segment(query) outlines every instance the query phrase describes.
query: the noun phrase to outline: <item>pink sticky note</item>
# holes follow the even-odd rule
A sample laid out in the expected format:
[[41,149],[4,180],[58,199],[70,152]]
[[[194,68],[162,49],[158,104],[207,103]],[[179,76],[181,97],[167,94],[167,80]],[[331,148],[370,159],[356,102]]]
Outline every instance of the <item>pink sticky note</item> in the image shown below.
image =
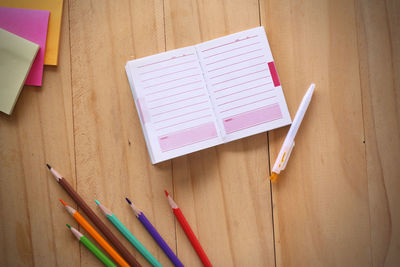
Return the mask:
[[47,33],[48,23],[50,12],[43,10],[35,10],[14,8],[0,7],[0,27],[23,38],[35,43],[40,46],[38,53],[25,82],[26,85],[42,86],[42,82],[44,58],[45,49]]

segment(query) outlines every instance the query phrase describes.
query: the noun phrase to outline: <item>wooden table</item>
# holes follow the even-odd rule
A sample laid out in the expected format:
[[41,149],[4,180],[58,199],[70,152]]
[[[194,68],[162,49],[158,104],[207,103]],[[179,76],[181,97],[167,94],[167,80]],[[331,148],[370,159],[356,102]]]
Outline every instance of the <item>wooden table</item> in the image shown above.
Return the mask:
[[[96,258],[76,242],[64,223],[76,224],[58,201],[59,197],[76,206],[51,176],[45,166],[46,161],[64,174],[95,211],[101,215],[93,200],[97,199],[114,211],[163,265],[171,266],[170,262],[133,215],[124,200],[127,195],[142,209],[187,266],[202,266],[184,233],[175,220],[163,193],[164,188],[169,190],[180,206],[214,265],[219,266],[400,266],[400,16],[400,1],[324,0],[302,1],[271,0],[233,1],[93,1],[65,0],[62,26],[59,67],[45,67],[43,87],[24,87],[12,116],[0,115],[0,258],[3,266],[101,266]],[[315,95],[298,134],[290,162],[279,182],[271,185],[267,177],[289,127],[244,139],[155,165],[151,165],[124,68],[127,60],[194,44],[260,25],[265,27],[292,117],[308,85],[313,81],[317,85]],[[144,266],[149,265],[118,233],[114,231]]]

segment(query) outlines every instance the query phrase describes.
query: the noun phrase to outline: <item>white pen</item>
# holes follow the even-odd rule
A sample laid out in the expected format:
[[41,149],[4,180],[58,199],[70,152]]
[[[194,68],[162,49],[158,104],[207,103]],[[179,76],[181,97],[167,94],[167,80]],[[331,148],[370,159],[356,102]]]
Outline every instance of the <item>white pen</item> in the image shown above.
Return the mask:
[[294,140],[311,100],[314,91],[315,85],[312,83],[304,96],[289,130],[274,165],[272,169],[272,173],[270,177],[270,181],[276,181],[281,171],[285,169],[289,158],[295,144]]

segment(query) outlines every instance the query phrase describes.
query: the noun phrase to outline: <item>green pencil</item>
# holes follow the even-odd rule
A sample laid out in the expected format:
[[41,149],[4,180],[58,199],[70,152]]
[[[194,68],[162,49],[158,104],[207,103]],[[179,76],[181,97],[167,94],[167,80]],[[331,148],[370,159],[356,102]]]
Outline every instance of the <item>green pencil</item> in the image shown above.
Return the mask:
[[102,262],[105,266],[110,267],[117,267],[113,262],[96,247],[92,242],[77,230],[73,227],[72,227],[68,224],[66,224],[67,226],[78,240]]
[[122,223],[114,214],[98,201],[96,199],[95,201],[96,203],[100,208],[107,218],[124,236],[144,257],[152,266],[157,267],[162,267],[162,266],[157,260],[136,238]]

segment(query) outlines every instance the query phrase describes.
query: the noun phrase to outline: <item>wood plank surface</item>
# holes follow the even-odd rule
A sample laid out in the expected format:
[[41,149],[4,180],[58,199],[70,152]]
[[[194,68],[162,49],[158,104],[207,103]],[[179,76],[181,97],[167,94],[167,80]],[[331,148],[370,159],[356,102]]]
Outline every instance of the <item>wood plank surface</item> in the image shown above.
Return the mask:
[[[163,193],[164,189],[172,190],[171,162],[167,162],[155,166],[151,165],[124,68],[128,59],[145,56],[164,51],[163,22],[160,18],[163,9],[161,1],[145,2],[120,1],[113,3],[106,1],[71,1],[70,13],[71,35],[71,49],[72,81],[77,180],[77,190],[100,216],[105,219],[93,201],[97,199],[114,213],[155,257],[163,264],[170,265],[169,261],[133,214],[124,198],[128,195],[134,203],[143,210],[148,218],[163,235],[171,246],[175,247],[174,221],[168,204]],[[146,266],[147,262],[107,220],[107,224],[137,258],[140,263]],[[93,257],[88,257],[89,252],[83,247],[81,251],[83,265],[95,265],[97,260]]]
[[[395,0],[346,1],[236,0],[201,1],[151,0],[90,1],[64,0],[59,67],[45,66],[43,87],[24,87],[12,116],[0,114],[0,259],[3,266],[100,266],[98,260],[79,244],[67,229],[65,223],[79,227],[58,202],[59,197],[77,207],[48,172],[44,165],[47,161],[63,174],[143,266],[151,266],[104,217],[94,203],[96,198],[112,210],[120,219],[164,266],[173,266],[135,217],[123,198],[127,196],[142,209],[186,266],[202,266],[199,259],[172,213],[163,193],[164,188],[170,191],[191,225],[214,266],[400,266],[400,168],[397,162],[400,156],[400,2]],[[290,162],[277,183],[271,185],[266,179],[289,127],[287,127],[198,152],[156,165],[151,165],[124,68],[126,61],[181,47],[187,46],[260,25],[265,27],[292,119],[304,93],[312,81],[317,85],[314,97],[298,134]]]
[[[199,239],[210,259],[217,266],[274,266],[273,239],[270,192],[270,185],[266,178],[268,174],[268,146],[266,134],[260,134],[246,139],[222,145],[172,160],[173,170],[174,197]],[[165,1],[166,40],[167,50],[192,45],[228,34],[259,26],[258,1]],[[187,266],[202,266],[184,233],[182,229],[178,224],[177,229],[177,243],[179,255]]]
[[400,186],[400,174],[398,162],[400,155],[400,55],[400,1],[389,1],[385,2],[379,1],[357,1],[358,44],[360,59],[360,74],[361,80],[366,149],[367,169],[369,186],[371,233],[371,239],[373,266],[398,266],[400,262],[400,211],[398,207],[400,200],[399,190]]
[[[261,6],[262,22],[271,41],[271,48],[277,61],[277,68],[279,72],[290,112],[294,116],[303,95],[311,82],[316,84],[314,96],[300,129],[296,137],[296,144],[287,167],[273,187],[274,222],[275,228],[277,259],[277,266],[371,266],[370,216],[369,209],[368,181],[366,167],[362,105],[359,71],[359,60],[357,48],[357,31],[353,1],[309,1],[303,2],[277,1],[265,3]],[[274,163],[288,128],[270,132],[271,165]]]
[[69,216],[60,206],[57,198],[66,198],[67,194],[57,185],[53,177],[49,174],[45,162],[59,166],[67,176],[71,178],[71,184],[75,183],[74,145],[71,86],[69,38],[69,23],[68,2],[65,0],[59,58],[62,63],[57,68],[49,66],[44,67],[43,87],[25,86],[18,100],[12,116],[0,115],[0,212],[1,216],[0,225],[0,257],[2,265],[7,266],[80,266],[79,248],[71,235],[66,229],[65,223],[70,220]]

